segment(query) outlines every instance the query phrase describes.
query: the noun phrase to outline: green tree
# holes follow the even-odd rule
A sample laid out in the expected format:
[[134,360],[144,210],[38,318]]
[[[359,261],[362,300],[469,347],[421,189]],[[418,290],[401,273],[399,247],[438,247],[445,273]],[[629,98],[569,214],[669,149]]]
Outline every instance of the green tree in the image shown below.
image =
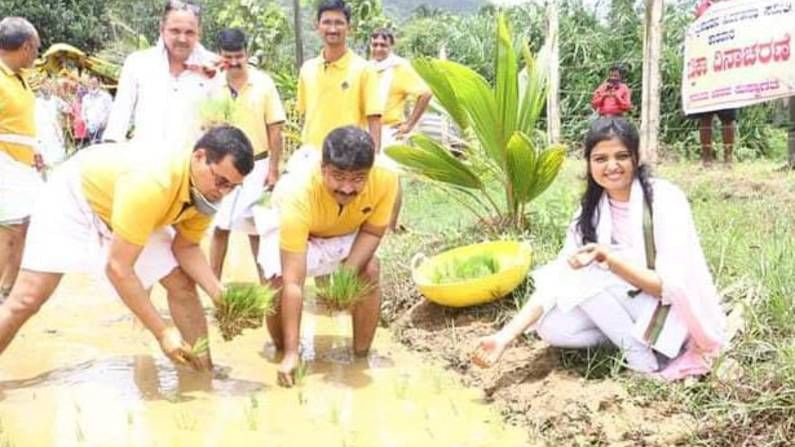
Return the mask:
[[[539,118],[547,100],[546,63],[536,61],[527,48],[523,45],[526,64],[526,80],[520,90],[518,64],[510,30],[503,14],[496,16],[495,82],[493,87],[480,75],[470,68],[455,62],[429,58],[414,59],[413,65],[431,89],[435,97],[460,128],[475,136],[468,142],[466,151],[467,159],[461,160],[453,156],[450,149],[420,133],[411,138],[411,146],[393,146],[385,149],[388,154],[417,175],[458,193],[457,197],[473,212],[490,222],[495,215],[500,223],[521,227],[524,223],[527,205],[548,188],[557,176],[565,156],[565,149],[561,146],[546,146],[544,133],[538,130]],[[504,201],[495,196],[491,179],[500,184],[496,194],[502,194]]]
[[37,29],[41,38],[43,48],[47,48],[54,43],[63,42],[68,43],[88,52],[93,52],[102,48],[110,36],[106,22],[107,2],[103,0],[50,0],[45,2],[41,1],[21,0],[3,0],[0,4],[0,17],[11,16],[20,16],[29,20]]

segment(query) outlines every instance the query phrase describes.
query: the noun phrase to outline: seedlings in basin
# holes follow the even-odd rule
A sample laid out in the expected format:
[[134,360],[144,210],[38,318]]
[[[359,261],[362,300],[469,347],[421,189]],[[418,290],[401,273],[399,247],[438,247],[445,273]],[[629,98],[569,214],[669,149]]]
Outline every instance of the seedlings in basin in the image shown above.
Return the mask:
[[443,284],[459,282],[475,279],[494,274],[500,272],[500,265],[499,261],[495,256],[488,254],[479,254],[474,256],[464,257],[457,257],[441,264],[432,272],[431,281],[437,284]]

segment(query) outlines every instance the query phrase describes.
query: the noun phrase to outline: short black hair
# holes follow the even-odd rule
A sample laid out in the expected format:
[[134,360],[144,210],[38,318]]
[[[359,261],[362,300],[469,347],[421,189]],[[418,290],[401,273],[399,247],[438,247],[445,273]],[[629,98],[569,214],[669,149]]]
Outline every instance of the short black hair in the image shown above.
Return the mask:
[[201,6],[197,4],[190,0],[167,0],[164,7],[163,12],[162,18],[163,22],[171,11],[176,11],[180,10],[189,11],[193,13],[201,23]]
[[322,166],[330,165],[339,169],[351,171],[372,168],[375,158],[375,147],[372,137],[366,131],[354,126],[347,126],[338,128],[330,132],[324,141],[322,151]]
[[235,169],[243,176],[250,174],[254,166],[253,149],[250,141],[242,131],[235,127],[227,125],[220,125],[212,128],[205,133],[197,142],[194,147],[194,151],[201,149],[205,149],[209,162],[216,163],[220,162],[225,156],[229,155],[233,156]]
[[615,64],[617,65],[613,65],[609,68],[608,73],[614,72],[614,71],[619,73],[619,75],[623,77],[624,73],[624,71],[621,65]]
[[336,11],[341,12],[345,15],[347,23],[350,23],[351,17],[351,10],[350,6],[346,4],[343,0],[323,0],[319,2],[317,12],[317,21],[319,22],[323,13],[329,11]]
[[239,28],[226,28],[218,32],[216,42],[219,50],[232,52],[243,51],[247,49],[247,38],[243,30]]
[[35,27],[30,22],[23,18],[19,17],[6,17],[0,21],[0,49],[8,51],[14,51],[19,49],[29,40],[37,34]]
[[388,41],[390,45],[394,45],[395,41],[394,34],[390,29],[386,28],[377,28],[370,34],[370,38],[373,39],[379,37],[383,39]]

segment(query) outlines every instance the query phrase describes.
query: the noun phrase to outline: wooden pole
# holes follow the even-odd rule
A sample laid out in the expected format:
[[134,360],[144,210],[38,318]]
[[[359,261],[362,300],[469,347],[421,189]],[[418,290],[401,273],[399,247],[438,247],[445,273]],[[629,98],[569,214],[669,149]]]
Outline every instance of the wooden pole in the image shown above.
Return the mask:
[[658,158],[660,117],[660,103],[661,81],[660,63],[662,42],[662,22],[664,6],[664,0],[645,0],[646,11],[645,16],[645,31],[644,36],[641,125],[641,156],[644,161],[650,163],[656,163]]
[[560,95],[560,73],[559,28],[558,0],[549,0],[547,4],[547,31],[546,40],[550,50],[548,79],[549,85],[547,100],[547,131],[549,144],[555,144],[561,142],[561,118]]
[[795,169],[795,96],[791,96],[788,101],[789,107],[789,125],[788,138],[789,160],[789,169]]

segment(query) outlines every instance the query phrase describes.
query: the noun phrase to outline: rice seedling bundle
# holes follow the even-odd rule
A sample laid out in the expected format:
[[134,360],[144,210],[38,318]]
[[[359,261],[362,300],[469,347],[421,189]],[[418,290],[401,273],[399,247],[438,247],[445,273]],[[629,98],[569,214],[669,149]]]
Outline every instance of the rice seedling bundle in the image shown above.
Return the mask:
[[233,99],[229,97],[208,98],[199,105],[199,114],[202,125],[205,129],[224,124],[231,124],[234,120],[237,108]]
[[491,275],[500,272],[500,266],[499,261],[495,256],[488,254],[479,254],[474,256],[454,258],[438,266],[433,272],[431,279],[435,284],[442,284],[466,281]]
[[331,311],[344,311],[349,310],[374,289],[374,285],[360,277],[359,272],[353,269],[342,267],[336,271],[329,275],[326,282],[320,285],[317,290],[317,296],[322,303]]
[[267,286],[253,283],[229,283],[216,306],[215,317],[218,323],[220,331],[224,340],[228,341],[241,333],[244,329],[261,327],[265,316],[270,315],[274,310],[275,300],[277,296],[276,291]]

